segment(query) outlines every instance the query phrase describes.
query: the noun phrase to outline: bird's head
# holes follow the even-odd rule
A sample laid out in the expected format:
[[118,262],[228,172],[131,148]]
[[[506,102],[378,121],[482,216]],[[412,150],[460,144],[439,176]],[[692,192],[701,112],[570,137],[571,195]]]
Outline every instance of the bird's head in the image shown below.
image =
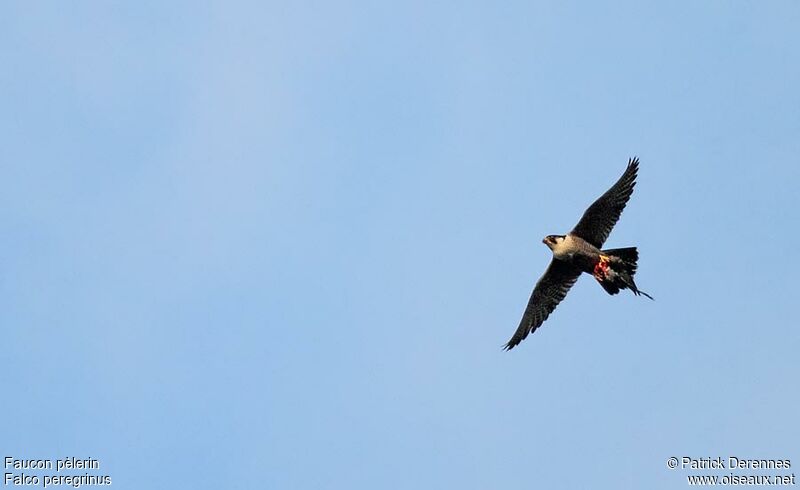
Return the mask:
[[548,235],[541,241],[546,245],[552,250],[565,239],[565,235]]

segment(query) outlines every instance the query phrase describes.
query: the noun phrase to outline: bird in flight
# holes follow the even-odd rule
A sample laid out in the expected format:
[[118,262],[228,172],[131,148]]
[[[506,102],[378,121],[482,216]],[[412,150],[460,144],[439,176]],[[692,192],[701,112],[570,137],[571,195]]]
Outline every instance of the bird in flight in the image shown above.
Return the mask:
[[638,289],[633,278],[637,269],[638,253],[636,247],[600,250],[620,216],[632,194],[640,160],[635,157],[629,160],[626,170],[616,183],[587,209],[574,229],[566,235],[548,235],[542,241],[553,251],[553,257],[546,271],[536,284],[517,330],[504,347],[507,351],[515,347],[531,333],[540,327],[561,301],[583,272],[591,274],[611,296],[623,289],[629,289],[636,295],[643,295],[653,300],[650,295]]

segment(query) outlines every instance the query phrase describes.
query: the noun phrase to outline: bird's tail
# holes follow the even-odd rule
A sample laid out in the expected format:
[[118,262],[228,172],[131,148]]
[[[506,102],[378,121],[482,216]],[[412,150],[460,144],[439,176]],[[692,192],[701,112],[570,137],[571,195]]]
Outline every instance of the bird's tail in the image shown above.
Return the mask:
[[617,294],[621,289],[629,289],[636,295],[643,295],[653,300],[652,296],[638,289],[633,278],[637,269],[638,253],[636,247],[630,247],[626,248],[612,249],[601,251],[598,261],[594,267],[593,274],[603,288],[611,295]]

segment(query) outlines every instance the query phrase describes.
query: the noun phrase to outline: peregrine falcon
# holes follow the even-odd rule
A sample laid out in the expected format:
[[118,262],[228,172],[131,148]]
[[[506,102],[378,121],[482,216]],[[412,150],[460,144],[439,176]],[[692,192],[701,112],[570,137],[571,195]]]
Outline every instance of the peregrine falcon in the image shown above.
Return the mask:
[[653,300],[650,295],[638,289],[633,278],[637,268],[638,252],[636,247],[600,250],[620,216],[633,191],[638,169],[639,160],[635,157],[629,160],[626,170],[616,183],[587,209],[574,229],[566,235],[548,235],[542,241],[553,251],[553,257],[548,268],[536,284],[517,330],[503,349],[510,350],[516,346],[543,323],[567,294],[582,272],[591,274],[610,295],[616,294],[622,289],[629,289],[636,295],[643,295]]

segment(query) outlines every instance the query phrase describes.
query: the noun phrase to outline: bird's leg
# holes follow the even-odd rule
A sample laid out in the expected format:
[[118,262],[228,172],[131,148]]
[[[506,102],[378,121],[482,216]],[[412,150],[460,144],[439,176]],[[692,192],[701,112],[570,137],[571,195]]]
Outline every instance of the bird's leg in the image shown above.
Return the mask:
[[598,261],[595,265],[593,271],[593,276],[599,281],[603,281],[606,277],[608,272],[610,259],[606,256],[601,254]]

